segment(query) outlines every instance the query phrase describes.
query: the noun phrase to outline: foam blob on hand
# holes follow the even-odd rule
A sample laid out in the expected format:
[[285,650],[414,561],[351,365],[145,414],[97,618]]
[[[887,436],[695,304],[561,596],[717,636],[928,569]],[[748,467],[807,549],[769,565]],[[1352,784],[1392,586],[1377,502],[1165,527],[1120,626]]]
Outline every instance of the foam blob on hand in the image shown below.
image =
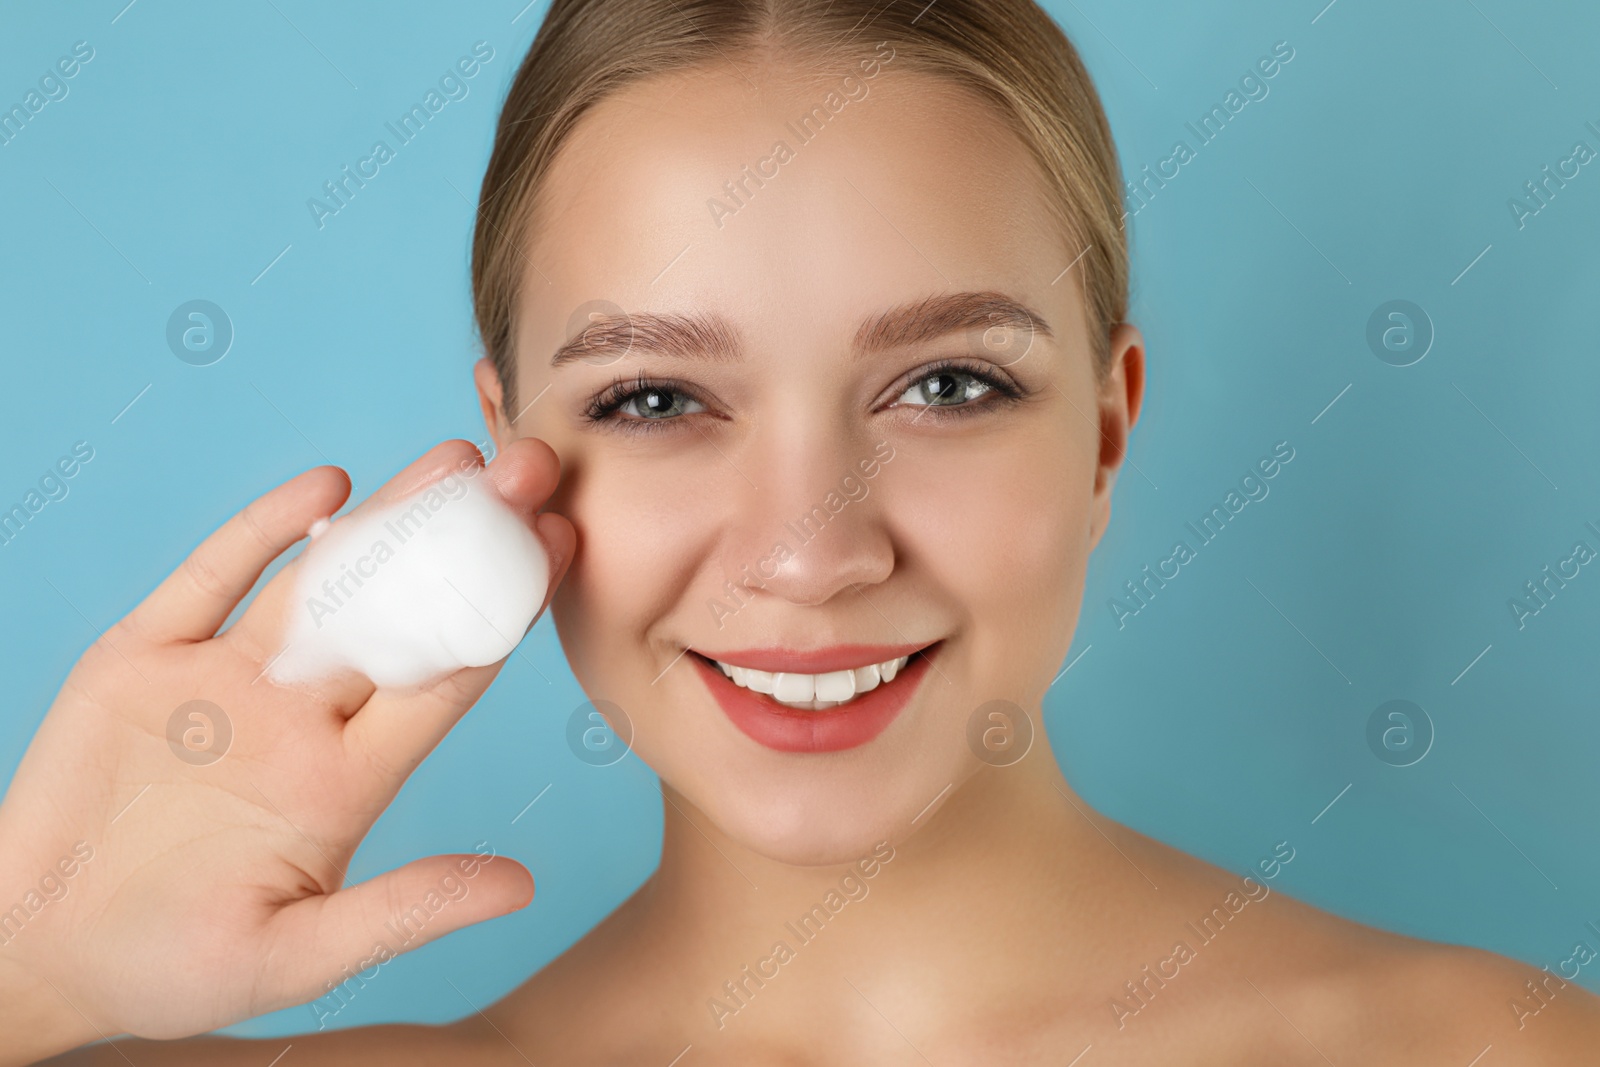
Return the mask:
[[464,668],[494,664],[511,653],[542,606],[549,583],[549,561],[540,540],[489,486],[455,472],[400,501],[357,512],[331,524],[320,520],[312,529],[312,542],[300,559],[284,649],[267,671],[275,682],[312,682],[350,669],[361,673],[379,687],[415,687]]

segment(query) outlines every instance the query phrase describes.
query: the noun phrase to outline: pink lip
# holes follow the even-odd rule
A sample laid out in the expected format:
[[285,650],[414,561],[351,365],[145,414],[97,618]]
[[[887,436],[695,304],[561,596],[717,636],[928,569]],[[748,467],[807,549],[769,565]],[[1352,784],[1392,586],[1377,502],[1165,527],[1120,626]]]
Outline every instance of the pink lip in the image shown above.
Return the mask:
[[790,650],[779,648],[747,649],[719,653],[695,649],[707,658],[731,665],[774,673],[780,672],[817,674],[862,667],[912,655],[922,650],[927,645],[838,645],[809,651]]
[[[690,657],[711,693],[732,722],[751,739],[774,750],[799,753],[837,752],[870,743],[890,725],[917,691],[938,647],[934,646],[913,657],[892,682],[884,683],[838,708],[813,711],[785,707],[768,696],[738,686],[699,654]],[[834,655],[827,663],[882,662],[871,658],[889,646],[850,646],[850,656],[839,657],[839,648],[801,655]],[[913,646],[905,651],[888,650],[881,659],[886,660],[917,651]],[[781,662],[791,665],[804,661],[786,652]],[[868,659],[855,658],[861,649],[867,649]],[[810,669],[802,673],[821,673],[827,667]],[[769,658],[753,662],[779,662]]]

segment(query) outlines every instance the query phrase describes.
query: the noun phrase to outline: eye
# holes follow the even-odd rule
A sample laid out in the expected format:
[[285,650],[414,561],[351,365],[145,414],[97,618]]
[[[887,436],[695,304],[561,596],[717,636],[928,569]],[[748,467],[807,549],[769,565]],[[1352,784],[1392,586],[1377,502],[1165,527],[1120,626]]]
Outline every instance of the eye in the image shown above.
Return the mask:
[[585,414],[590,422],[607,424],[620,429],[644,430],[662,427],[674,419],[707,411],[709,407],[686,388],[670,382],[648,380],[641,375],[638,379],[615,381],[591,401]]
[[912,370],[887,392],[895,398],[887,403],[888,408],[919,408],[912,421],[916,422],[928,417],[930,426],[935,421],[996,413],[1007,406],[1032,399],[1037,393],[987,361],[962,358],[942,359]]
[[914,383],[896,400],[897,404],[928,407],[947,407],[967,404],[995,391],[995,386],[990,380],[971,372],[946,368],[925,375]]
[[653,420],[670,418],[706,410],[704,405],[686,394],[665,388],[651,387],[629,393],[613,408],[613,412],[637,418]]

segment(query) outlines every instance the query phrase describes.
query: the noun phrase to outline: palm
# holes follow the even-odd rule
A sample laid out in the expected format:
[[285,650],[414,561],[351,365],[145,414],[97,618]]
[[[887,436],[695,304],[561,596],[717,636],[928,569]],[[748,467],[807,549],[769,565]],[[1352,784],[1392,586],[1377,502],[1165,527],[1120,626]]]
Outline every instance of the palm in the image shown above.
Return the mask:
[[[0,841],[12,872],[54,872],[59,889],[5,946],[103,1031],[182,1037],[324,994],[327,983],[369,956],[381,929],[458,866],[454,856],[422,860],[356,887],[344,887],[349,858],[408,775],[491,681],[497,667],[467,669],[418,694],[377,691],[363,678],[342,679],[314,689],[277,687],[260,675],[279,639],[292,564],[267,584],[236,625],[218,636],[215,629],[267,564],[317,517],[335,510],[345,491],[325,468],[289,483],[253,506],[259,514],[224,527],[196,553],[202,564],[185,567],[85,654],[70,676],[22,763],[0,810]],[[472,892],[408,947],[525,904],[532,888],[525,870],[508,861],[481,867]],[[496,484],[529,521],[554,485],[554,470],[535,442],[496,460]],[[537,528],[559,560],[571,559],[572,528],[555,516],[542,516]],[[459,456],[464,442],[440,447],[389,484],[394,487]]]

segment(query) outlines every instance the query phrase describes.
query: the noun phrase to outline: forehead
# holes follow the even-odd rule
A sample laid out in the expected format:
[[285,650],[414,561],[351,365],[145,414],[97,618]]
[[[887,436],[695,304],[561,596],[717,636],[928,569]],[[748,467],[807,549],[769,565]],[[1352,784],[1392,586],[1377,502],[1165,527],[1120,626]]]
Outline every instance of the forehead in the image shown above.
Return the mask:
[[892,59],[873,79],[843,60],[838,69],[750,71],[700,69],[647,79],[605,99],[581,119],[547,175],[536,216],[519,312],[519,346],[546,355],[571,336],[574,313],[602,302],[624,309],[717,314],[765,347],[837,342],[883,307],[949,290],[998,290],[1041,310],[1064,334],[1082,327],[1078,275],[1061,276],[1078,251],[1068,249],[1051,212],[1040,171],[1027,148],[991,104],[939,78],[894,66]]

